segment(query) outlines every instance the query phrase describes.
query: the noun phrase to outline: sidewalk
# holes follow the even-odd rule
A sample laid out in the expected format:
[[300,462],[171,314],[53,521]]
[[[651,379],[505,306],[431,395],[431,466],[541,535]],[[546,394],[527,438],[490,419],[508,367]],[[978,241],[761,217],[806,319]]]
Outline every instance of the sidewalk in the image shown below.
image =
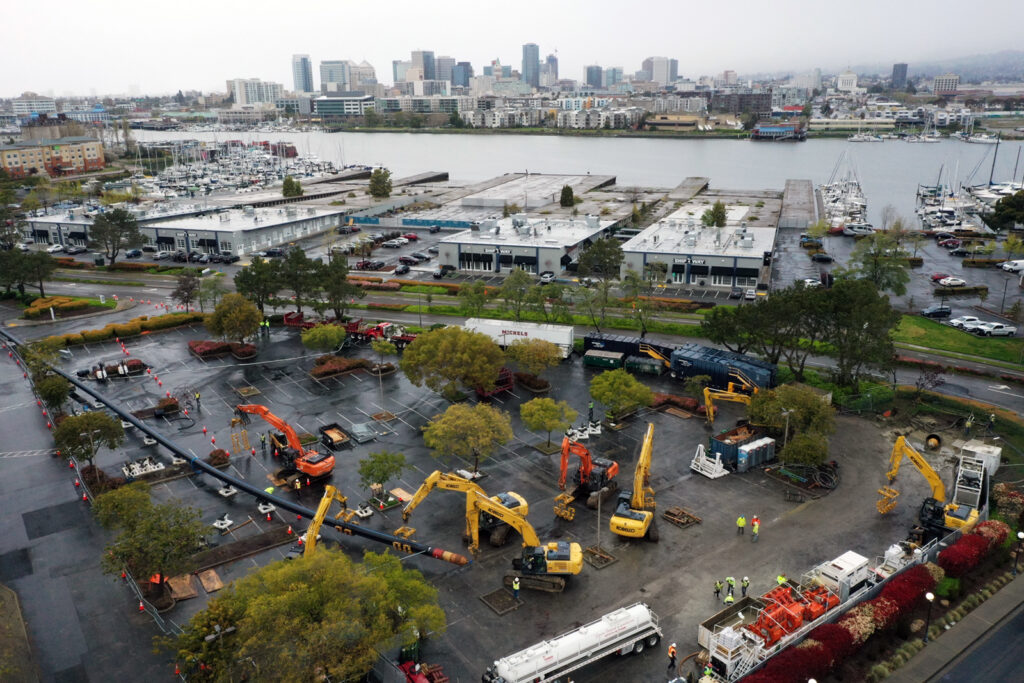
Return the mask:
[[906,665],[899,669],[886,679],[894,683],[919,683],[934,680],[948,668],[954,665],[958,659],[991,634],[1024,603],[1024,576],[1019,576],[969,614],[961,621],[922,650]]

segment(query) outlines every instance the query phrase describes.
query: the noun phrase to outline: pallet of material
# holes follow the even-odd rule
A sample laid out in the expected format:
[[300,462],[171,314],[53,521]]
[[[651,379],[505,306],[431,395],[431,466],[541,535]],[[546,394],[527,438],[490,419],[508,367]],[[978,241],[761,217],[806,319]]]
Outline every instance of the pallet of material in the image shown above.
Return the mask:
[[687,511],[683,508],[678,506],[673,506],[663,511],[662,515],[664,519],[677,526],[685,528],[694,524],[703,522],[701,518]]

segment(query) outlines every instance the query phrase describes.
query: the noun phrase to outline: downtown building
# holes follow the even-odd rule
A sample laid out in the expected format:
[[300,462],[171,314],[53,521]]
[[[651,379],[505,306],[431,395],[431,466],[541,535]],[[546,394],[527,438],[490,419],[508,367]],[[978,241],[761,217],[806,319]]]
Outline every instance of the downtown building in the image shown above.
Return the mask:
[[522,59],[521,80],[534,88],[540,87],[540,67],[539,46],[533,43],[527,43],[522,46]]
[[297,54],[292,56],[292,70],[294,91],[297,93],[310,93],[314,92],[314,88],[312,72],[312,64],[308,54]]

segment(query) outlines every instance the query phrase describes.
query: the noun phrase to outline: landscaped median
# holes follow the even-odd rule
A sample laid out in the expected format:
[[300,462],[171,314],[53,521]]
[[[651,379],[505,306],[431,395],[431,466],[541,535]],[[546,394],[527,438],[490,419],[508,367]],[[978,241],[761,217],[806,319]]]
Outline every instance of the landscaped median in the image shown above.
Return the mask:
[[204,321],[206,314],[195,312],[188,313],[173,313],[154,317],[142,316],[134,318],[126,323],[112,323],[101,328],[47,337],[45,341],[59,341],[65,346],[99,342],[117,338],[122,340],[143,334]]
[[915,315],[904,315],[893,336],[894,341],[934,349],[1017,364],[1021,364],[1021,357],[1024,352],[1024,338],[1016,337],[980,337],[947,325]]

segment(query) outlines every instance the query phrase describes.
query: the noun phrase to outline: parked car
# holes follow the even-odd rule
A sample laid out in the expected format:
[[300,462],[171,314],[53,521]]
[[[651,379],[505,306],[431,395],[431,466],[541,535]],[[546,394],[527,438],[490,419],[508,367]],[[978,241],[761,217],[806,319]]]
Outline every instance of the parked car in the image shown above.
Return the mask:
[[416,233],[406,233],[401,236],[401,237],[407,240],[412,241],[418,241],[419,237]]
[[389,240],[384,242],[380,245],[386,248],[392,248],[396,249],[401,247],[403,245],[396,240]]
[[938,241],[938,245],[944,247],[950,248],[961,247],[961,240],[954,238],[949,238]]
[[358,270],[367,270],[371,269],[373,261],[368,260],[364,259],[359,261],[355,264],[354,268]]
[[281,248],[268,248],[265,252],[265,256],[272,258],[280,258],[285,256],[285,251]]
[[193,263],[202,262],[203,253],[193,251],[187,255],[187,260],[189,263]]
[[933,273],[930,277],[932,282],[937,282],[945,278],[950,277],[950,275],[946,273]]
[[951,309],[949,306],[941,304],[935,304],[925,308],[921,312],[922,316],[930,318],[948,318],[951,314]]
[[974,331],[981,336],[1012,336],[1016,335],[1017,327],[998,322],[987,322],[978,326]]
[[400,275],[410,273],[410,266],[403,263],[397,266],[394,272],[396,275]]
[[439,247],[435,246],[432,246],[427,249],[427,253],[434,254],[438,254],[439,252]]
[[829,254],[825,252],[816,252],[811,257],[812,261],[826,263],[830,263],[834,261],[833,257]]
[[984,321],[976,319],[976,320],[963,323],[960,325],[960,329],[969,332],[973,332],[979,327],[988,321]]
[[964,315],[950,320],[949,323],[952,327],[962,328],[965,324],[970,323],[975,326],[982,322],[975,316]]
[[240,260],[240,257],[234,253],[229,251],[221,251],[220,253],[221,259],[223,263],[228,264],[236,262]]
[[75,245],[65,247],[65,253],[72,255],[86,253],[87,251],[86,247]]
[[47,247],[46,252],[49,253],[58,253],[64,251],[64,247],[60,244],[54,244]]
[[143,252],[139,249],[131,249],[125,252],[125,258],[140,258]]
[[176,251],[171,256],[172,260],[176,262],[187,262],[187,254],[182,251]]
[[940,232],[934,235],[935,239],[940,242],[943,240],[955,238],[956,237],[952,233],[944,232]]
[[156,253],[159,251],[156,247],[147,245],[142,247],[142,251],[146,253]]
[[171,258],[171,253],[167,251],[159,251],[153,255],[154,260],[163,260]]
[[371,269],[374,270],[380,270],[386,268],[386,262],[381,260],[377,260],[372,262]]
[[810,288],[821,287],[821,281],[813,278],[805,278],[800,281],[804,287]]
[[1005,271],[1010,272],[1019,272],[1024,269],[1024,260],[1011,260],[999,264],[1001,268]]
[[24,252],[28,252],[30,249],[28,245],[29,244],[22,243],[18,243],[14,245],[14,248],[20,251]]
[[336,227],[336,234],[350,234],[352,231],[351,226],[344,225]]
[[750,289],[745,290],[744,296],[745,300],[751,301],[756,299],[757,295],[756,294],[756,290],[752,288],[748,288]]
[[415,265],[419,263],[419,260],[411,256],[404,255],[399,257],[400,264],[407,265]]
[[211,262],[211,258],[210,254],[202,254],[198,259],[198,263],[203,264],[208,264]]
[[441,231],[441,227],[437,225],[436,225],[429,227],[429,233],[433,234],[437,233]]
[[970,254],[969,250],[961,246],[962,247],[957,247],[950,250],[949,254],[953,256],[957,256],[964,257]]
[[214,252],[208,255],[209,261],[211,263],[221,263],[224,261],[224,257],[219,253]]
[[955,277],[947,277],[938,281],[938,285],[945,287],[959,287],[966,286],[966,281],[961,278]]
[[743,295],[743,290],[738,287],[733,287],[730,292],[728,296],[729,299],[742,299]]
[[393,241],[398,243],[401,247],[402,246],[406,245],[411,241],[404,237],[399,236],[394,238],[393,237]]
[[555,279],[555,273],[552,271],[544,271],[539,274],[541,284],[547,284],[553,282]]

